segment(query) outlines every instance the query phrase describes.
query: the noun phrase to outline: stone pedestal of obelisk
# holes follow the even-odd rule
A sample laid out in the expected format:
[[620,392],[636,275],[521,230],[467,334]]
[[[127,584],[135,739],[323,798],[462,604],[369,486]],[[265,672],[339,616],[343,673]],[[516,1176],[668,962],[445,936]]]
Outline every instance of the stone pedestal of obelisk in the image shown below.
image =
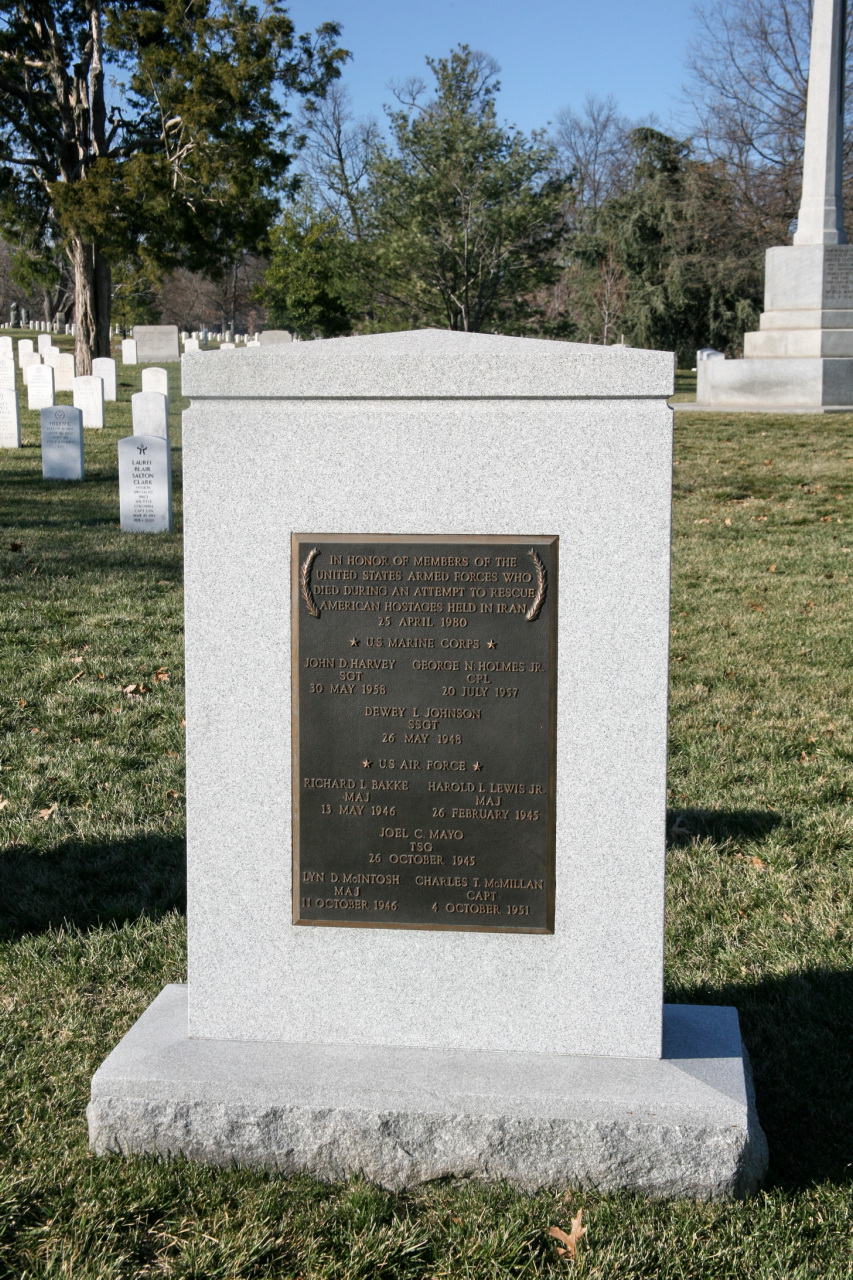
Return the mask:
[[823,412],[853,408],[853,246],[847,245],[843,222],[842,167],[844,75],[846,32],[846,0],[815,0],[812,29],[801,206],[793,245],[770,248],[766,253],[765,306],[758,331],[744,335],[744,359],[703,361],[697,368],[697,408]]

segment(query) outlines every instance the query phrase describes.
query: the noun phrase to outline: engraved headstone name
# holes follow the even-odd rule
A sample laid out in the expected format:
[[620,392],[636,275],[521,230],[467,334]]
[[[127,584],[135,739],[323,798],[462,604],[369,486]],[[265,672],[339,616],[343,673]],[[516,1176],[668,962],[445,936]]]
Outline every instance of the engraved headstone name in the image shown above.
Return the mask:
[[84,474],[83,429],[82,413],[79,409],[64,406],[42,409],[40,418],[41,428],[42,468],[44,479],[81,480]]
[[161,437],[149,435],[145,436],[134,435],[118,441],[120,509],[120,524],[123,531],[152,533],[170,531],[172,526],[171,497],[171,467],[169,442]]

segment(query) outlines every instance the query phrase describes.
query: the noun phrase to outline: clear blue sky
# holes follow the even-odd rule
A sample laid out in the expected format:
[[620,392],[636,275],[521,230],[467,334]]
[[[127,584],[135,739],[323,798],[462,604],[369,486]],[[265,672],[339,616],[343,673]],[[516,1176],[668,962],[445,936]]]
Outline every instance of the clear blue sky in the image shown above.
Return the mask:
[[562,106],[580,107],[587,93],[614,94],[624,114],[636,119],[655,112],[665,126],[683,111],[678,100],[685,77],[684,61],[687,44],[696,27],[691,0],[534,0],[374,0],[291,0],[289,9],[299,31],[311,29],[326,19],[343,23],[342,43],[355,55],[343,73],[358,114],[382,116],[382,104],[392,101],[388,82],[419,74],[427,78],[424,56],[442,56],[461,42],[492,55],[501,66],[500,116],[526,131],[545,126]]

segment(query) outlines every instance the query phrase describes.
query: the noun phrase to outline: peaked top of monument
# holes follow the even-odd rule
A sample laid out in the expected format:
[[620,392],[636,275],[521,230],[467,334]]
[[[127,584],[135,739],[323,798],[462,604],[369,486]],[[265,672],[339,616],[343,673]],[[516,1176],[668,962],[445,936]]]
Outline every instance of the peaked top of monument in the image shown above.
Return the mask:
[[379,334],[186,354],[182,362],[183,395],[197,398],[358,398],[381,399],[416,398],[608,398],[665,397],[673,394],[674,360],[672,353],[615,346],[606,347],[551,340],[429,329]]

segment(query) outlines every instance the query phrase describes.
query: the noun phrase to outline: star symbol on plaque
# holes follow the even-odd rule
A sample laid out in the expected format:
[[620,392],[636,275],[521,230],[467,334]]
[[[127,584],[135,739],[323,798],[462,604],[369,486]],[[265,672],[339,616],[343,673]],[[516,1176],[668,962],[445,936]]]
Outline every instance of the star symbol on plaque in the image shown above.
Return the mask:
[[474,771],[481,771],[483,767],[480,762],[474,762],[473,767]]
[[350,641],[350,647],[359,647],[359,640],[353,636]]
[[497,647],[497,643],[493,640],[489,640],[488,643],[487,647],[490,649],[494,649]]
[[362,762],[362,768],[367,769],[372,767],[372,762],[368,759],[364,759]]

